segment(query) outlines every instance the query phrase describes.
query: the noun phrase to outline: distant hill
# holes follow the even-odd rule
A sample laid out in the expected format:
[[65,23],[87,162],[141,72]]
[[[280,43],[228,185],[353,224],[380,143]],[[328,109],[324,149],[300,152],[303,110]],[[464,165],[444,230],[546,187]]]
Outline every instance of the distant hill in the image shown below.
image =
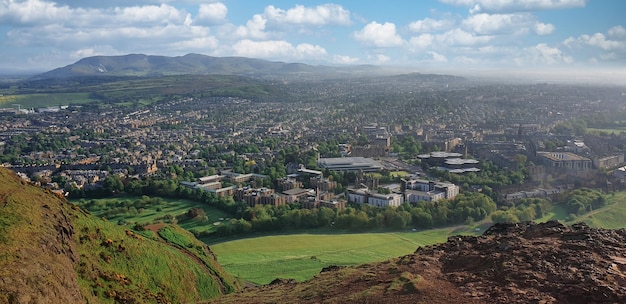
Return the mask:
[[299,63],[276,62],[258,59],[239,57],[215,57],[197,54],[189,54],[177,57],[158,56],[138,54],[131,54],[119,56],[97,56],[84,58],[73,64],[34,76],[33,79],[67,78],[85,76],[139,76],[144,77],[187,74],[188,75],[240,75],[251,76],[274,75],[325,75],[334,74],[339,75],[369,73],[379,73],[383,70],[379,67],[367,65],[348,67],[315,66]]
[[117,225],[95,217],[51,192],[28,184],[8,169],[0,168],[0,303],[194,303],[205,302],[226,293],[238,290],[241,286],[238,281],[223,271],[210,249],[187,232],[175,226],[165,226],[157,229],[158,235],[151,231],[129,231]]

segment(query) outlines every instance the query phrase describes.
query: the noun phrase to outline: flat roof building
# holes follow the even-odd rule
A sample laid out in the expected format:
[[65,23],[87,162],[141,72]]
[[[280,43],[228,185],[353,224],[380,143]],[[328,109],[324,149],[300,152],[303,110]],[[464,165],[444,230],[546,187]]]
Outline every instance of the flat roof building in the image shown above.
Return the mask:
[[372,172],[379,171],[383,169],[383,165],[379,162],[373,159],[362,157],[341,157],[339,158],[321,158],[318,160],[318,164],[320,167],[328,169],[332,171],[363,172]]
[[592,170],[592,163],[591,159],[587,158],[568,152],[538,152],[537,154],[542,162],[546,167],[560,169],[567,169],[577,171]]

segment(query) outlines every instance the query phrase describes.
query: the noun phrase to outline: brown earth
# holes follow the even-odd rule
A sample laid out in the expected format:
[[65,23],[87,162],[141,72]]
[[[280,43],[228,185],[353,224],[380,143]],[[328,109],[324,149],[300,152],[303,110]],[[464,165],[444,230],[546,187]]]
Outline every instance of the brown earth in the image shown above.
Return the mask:
[[626,230],[591,229],[583,223],[567,227],[557,222],[542,223],[495,224],[481,236],[451,236],[446,243],[420,248],[413,254],[384,262],[353,267],[332,267],[324,270],[310,281],[299,283],[288,280],[278,280],[269,285],[253,288],[218,299],[216,303],[436,303],[626,303]]

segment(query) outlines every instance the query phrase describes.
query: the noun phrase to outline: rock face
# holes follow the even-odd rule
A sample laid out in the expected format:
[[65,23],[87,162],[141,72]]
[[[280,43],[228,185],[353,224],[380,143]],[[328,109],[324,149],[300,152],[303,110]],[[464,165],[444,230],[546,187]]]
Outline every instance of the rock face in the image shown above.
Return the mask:
[[492,303],[626,303],[626,230],[613,230],[593,229],[582,223],[567,227],[557,222],[538,224],[528,222],[517,224],[497,224],[488,229],[482,237],[452,237],[444,244],[428,248],[421,248],[416,251],[416,255],[438,255],[444,277],[466,293],[470,299],[483,300]]
[[276,282],[272,285],[255,288],[219,299],[220,303],[263,303],[282,302],[317,303],[545,303],[626,303],[626,230],[593,229],[584,224],[577,224],[568,227],[556,222],[538,224],[527,222],[514,224],[497,224],[488,229],[482,236],[451,236],[446,243],[418,248],[414,254],[379,263],[343,268],[338,267],[326,269],[310,281],[295,284],[291,282]]

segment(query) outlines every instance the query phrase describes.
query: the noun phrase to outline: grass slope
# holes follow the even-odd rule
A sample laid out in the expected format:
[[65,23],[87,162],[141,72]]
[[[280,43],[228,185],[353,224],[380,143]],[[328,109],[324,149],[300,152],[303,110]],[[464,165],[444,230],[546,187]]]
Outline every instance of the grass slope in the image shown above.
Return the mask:
[[164,226],[165,237],[154,235],[146,237],[107,221],[102,220],[47,191],[27,184],[7,169],[0,168],[0,278],[0,303],[13,302],[64,303],[181,303],[205,301],[240,288],[238,281],[223,271],[208,247],[180,228]]
[[617,229],[626,228],[626,191],[622,191],[611,195],[608,198],[608,205],[601,208],[590,212],[579,217],[570,223],[577,222],[585,222],[590,226],[596,228]]
[[231,241],[210,246],[216,254],[221,265],[230,273],[244,280],[257,284],[266,284],[277,278],[288,278],[303,281],[311,278],[320,272],[322,268],[334,265],[355,265],[380,261],[412,253],[419,247],[444,242],[449,235],[465,232],[449,228],[415,232],[364,233],[354,234],[302,234],[269,236]]

